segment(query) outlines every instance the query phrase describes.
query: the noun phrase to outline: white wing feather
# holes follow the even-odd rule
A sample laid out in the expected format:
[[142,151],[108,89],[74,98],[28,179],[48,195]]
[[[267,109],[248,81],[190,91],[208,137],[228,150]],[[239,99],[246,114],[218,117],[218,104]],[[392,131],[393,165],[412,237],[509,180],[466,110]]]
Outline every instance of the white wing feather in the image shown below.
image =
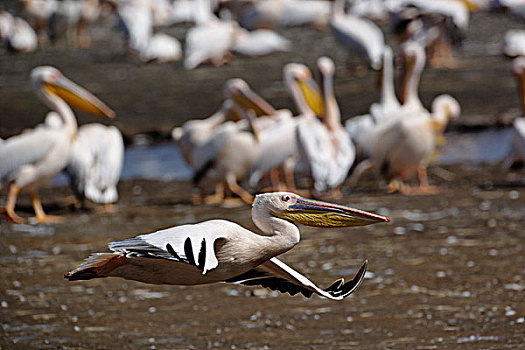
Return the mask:
[[187,263],[195,266],[202,270],[203,275],[218,266],[219,262],[215,254],[215,240],[226,237],[217,233],[217,226],[236,225],[232,223],[224,220],[212,220],[197,224],[183,225],[174,227],[148,234],[110,243],[109,248],[115,252],[130,254],[137,254],[155,256],[163,258]]
[[25,165],[35,164],[43,160],[56,143],[59,130],[42,126],[37,128],[12,137],[0,143],[0,188],[8,182],[13,181],[20,169]]
[[78,134],[72,149],[68,166],[66,170],[70,177],[76,192],[97,203],[108,203],[115,202],[118,198],[116,186],[120,177],[123,163],[124,151],[124,146],[121,134],[117,128],[113,127],[108,127],[98,124],[88,124],[79,128]]

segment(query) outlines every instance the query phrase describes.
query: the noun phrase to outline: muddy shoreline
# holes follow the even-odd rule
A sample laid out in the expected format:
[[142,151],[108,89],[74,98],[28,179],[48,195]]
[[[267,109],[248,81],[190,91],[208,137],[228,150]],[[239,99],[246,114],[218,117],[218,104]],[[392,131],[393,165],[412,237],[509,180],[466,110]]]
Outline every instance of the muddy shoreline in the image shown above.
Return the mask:
[[[359,229],[321,229],[301,227],[302,240],[295,248],[282,256],[283,260],[324,287],[340,276],[350,277],[365,258],[370,260],[369,276],[353,296],[341,302],[279,294],[262,289],[222,285],[187,287],[149,285],[118,279],[68,282],[61,277],[92,252],[105,251],[107,242],[171,226],[223,217],[255,230],[248,207],[191,206],[187,181],[124,181],[118,186],[121,197],[116,215],[101,215],[91,210],[77,212],[59,208],[59,201],[71,193],[67,187],[41,189],[43,203],[50,213],[65,216],[65,224],[34,226],[0,223],[0,264],[3,274],[0,287],[2,348],[9,349],[134,349],[138,348],[171,349],[233,348],[240,349],[380,349],[437,349],[441,348],[482,349],[520,348],[523,344],[525,265],[523,202],[525,197],[525,184],[521,173],[503,173],[496,167],[479,168],[456,165],[430,168],[430,182],[440,187],[440,195],[419,197],[385,194],[375,178],[369,178],[354,189],[344,187],[342,203],[388,215],[393,222]],[[19,214],[31,216],[29,198],[21,196]]]

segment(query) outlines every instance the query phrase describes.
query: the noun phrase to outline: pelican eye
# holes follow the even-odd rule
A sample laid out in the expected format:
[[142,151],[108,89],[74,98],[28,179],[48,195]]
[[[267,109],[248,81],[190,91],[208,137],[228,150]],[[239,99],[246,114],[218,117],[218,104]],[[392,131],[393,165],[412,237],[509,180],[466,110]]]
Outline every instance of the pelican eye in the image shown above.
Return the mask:
[[281,198],[282,201],[284,202],[288,202],[290,200],[290,196],[288,195],[283,195]]

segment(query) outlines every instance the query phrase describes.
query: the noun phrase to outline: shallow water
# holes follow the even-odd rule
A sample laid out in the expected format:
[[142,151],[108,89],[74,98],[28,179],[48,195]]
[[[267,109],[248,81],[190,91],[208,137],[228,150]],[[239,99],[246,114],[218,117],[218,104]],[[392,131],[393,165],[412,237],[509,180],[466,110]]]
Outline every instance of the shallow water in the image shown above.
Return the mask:
[[[480,165],[486,163],[495,163],[501,161],[509,151],[509,136],[510,128],[467,133],[453,132],[446,134],[446,143],[436,161],[437,164],[445,165],[466,163],[474,165]],[[175,145],[171,143],[142,147],[126,147],[123,169],[121,178],[124,180],[139,179],[161,180],[165,181],[172,180],[189,180],[192,175],[191,169],[187,166]],[[68,181],[66,176],[62,174],[53,180],[53,185],[63,185]]]

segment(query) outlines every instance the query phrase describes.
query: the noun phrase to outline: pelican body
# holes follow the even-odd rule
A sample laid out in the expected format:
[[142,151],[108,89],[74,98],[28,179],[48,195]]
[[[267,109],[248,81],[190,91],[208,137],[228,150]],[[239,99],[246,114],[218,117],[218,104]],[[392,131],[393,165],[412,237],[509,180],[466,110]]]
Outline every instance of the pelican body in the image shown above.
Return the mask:
[[122,168],[124,157],[124,145],[121,132],[115,127],[94,123],[81,126],[78,131],[78,134],[71,151],[69,162],[66,168],[66,172],[70,177],[71,185],[76,196],[82,200],[86,198],[96,203],[104,204],[115,203],[118,199],[117,184],[119,180]]
[[235,223],[224,220],[211,220],[196,224],[177,226],[149,234],[110,243],[109,247],[112,253],[98,253],[92,255],[76,269],[66,274],[65,278],[71,281],[108,277],[118,277],[153,284],[194,285],[221,282],[231,282],[249,285],[260,285],[295,295],[300,292],[308,297],[315,293],[330,299],[340,300],[352,293],[362,281],[366,268],[366,261],[352,281],[345,283],[342,278],[323,290],[275,257],[293,248],[300,240],[299,229],[294,223],[320,227],[336,227],[359,226],[382,222],[389,222],[388,218],[344,206],[306,199],[292,193],[276,192],[258,195],[253,203],[252,212],[252,219],[263,234],[254,233]]
[[67,164],[72,145],[77,132],[77,123],[71,107],[77,108],[92,114],[113,118],[115,113],[102,102],[90,93],[65,77],[55,68],[47,66],[34,68],[31,74],[31,82],[39,98],[58,114],[61,121],[56,125],[41,125],[34,129],[12,137],[0,143],[0,189],[8,186],[8,195],[4,213],[7,219],[19,223],[24,222],[14,211],[17,195],[22,190],[28,190],[31,195],[36,217],[38,222],[55,221],[55,219],[46,215],[37,196],[36,191],[40,184],[59,173]]

